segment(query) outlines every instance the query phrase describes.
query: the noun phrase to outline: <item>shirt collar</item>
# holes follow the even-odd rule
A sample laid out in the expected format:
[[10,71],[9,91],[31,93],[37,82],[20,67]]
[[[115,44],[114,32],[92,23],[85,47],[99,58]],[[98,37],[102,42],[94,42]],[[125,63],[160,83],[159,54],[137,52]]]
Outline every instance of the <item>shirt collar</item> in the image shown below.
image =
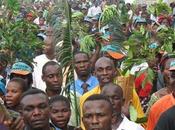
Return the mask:
[[[88,86],[92,86],[91,81],[92,80],[94,80],[92,78],[94,77],[91,75],[86,82],[88,85]],[[85,81],[83,81],[79,79],[77,79],[77,84],[80,86],[82,86],[84,82]]]

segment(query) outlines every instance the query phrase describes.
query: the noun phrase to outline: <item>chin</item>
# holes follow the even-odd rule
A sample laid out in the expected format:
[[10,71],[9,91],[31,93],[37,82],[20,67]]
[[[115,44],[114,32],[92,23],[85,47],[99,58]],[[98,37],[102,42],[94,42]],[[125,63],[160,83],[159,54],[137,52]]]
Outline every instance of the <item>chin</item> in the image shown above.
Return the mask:
[[33,129],[39,130],[43,130],[41,129],[46,128],[42,125],[37,125],[33,126]]

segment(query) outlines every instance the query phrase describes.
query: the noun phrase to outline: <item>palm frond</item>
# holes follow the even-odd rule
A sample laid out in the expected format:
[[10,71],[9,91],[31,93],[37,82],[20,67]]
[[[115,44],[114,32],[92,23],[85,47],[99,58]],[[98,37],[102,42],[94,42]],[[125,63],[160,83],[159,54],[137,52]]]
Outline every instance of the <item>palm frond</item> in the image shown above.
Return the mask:
[[[72,64],[73,58],[72,39],[72,29],[71,25],[72,21],[72,17],[71,8],[67,0],[59,0],[58,4],[53,11],[54,17],[51,16],[52,19],[51,24],[53,24],[55,31],[54,33],[55,37],[55,43],[57,43],[61,41],[59,40],[63,40],[63,43],[57,47],[57,57],[61,64],[63,68],[64,76],[66,76],[66,84],[64,90],[68,96],[69,98],[71,94],[70,89],[70,84],[74,83],[73,84],[74,87],[73,94],[74,99],[73,99],[72,103],[74,103],[76,115],[76,125],[80,124],[79,123],[79,111],[78,107],[76,91],[74,81],[74,65]],[[54,12],[59,12],[59,16]],[[58,18],[60,21],[62,22],[58,22]]]

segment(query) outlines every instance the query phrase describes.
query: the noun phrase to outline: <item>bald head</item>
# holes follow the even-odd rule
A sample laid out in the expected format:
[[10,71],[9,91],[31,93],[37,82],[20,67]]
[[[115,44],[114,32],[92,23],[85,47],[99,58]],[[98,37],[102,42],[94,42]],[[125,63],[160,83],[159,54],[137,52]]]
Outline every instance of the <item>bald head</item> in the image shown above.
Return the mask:
[[110,58],[105,57],[101,57],[96,61],[95,65],[95,69],[96,68],[104,63],[108,63],[112,65],[111,66],[115,68],[114,63]]
[[103,87],[105,84],[112,83],[114,78],[115,78],[116,74],[116,72],[113,61],[110,59],[106,57],[102,57],[100,58],[96,61],[95,68],[95,74],[98,79],[100,86],[101,87]]
[[118,85],[113,83],[108,83],[110,84],[106,84],[103,88],[102,90],[102,94],[104,94],[104,95],[108,93],[111,93],[111,91],[118,95],[119,97],[123,98],[123,92],[122,88]]

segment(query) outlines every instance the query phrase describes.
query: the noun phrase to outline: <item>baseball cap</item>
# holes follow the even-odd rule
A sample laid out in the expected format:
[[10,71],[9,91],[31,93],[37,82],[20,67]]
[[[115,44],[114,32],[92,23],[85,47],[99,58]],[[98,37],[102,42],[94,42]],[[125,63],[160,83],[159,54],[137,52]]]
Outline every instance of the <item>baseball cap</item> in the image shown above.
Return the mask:
[[11,70],[11,74],[12,73],[23,75],[26,75],[30,73],[32,73],[32,68],[30,66],[23,62],[18,62],[14,64],[13,65]]
[[175,60],[174,60],[170,62],[170,68],[169,69],[170,71],[175,70]]
[[122,51],[120,46],[111,44],[104,46],[101,51],[103,52],[107,52],[112,58],[117,59],[121,59],[125,57],[125,56]]

